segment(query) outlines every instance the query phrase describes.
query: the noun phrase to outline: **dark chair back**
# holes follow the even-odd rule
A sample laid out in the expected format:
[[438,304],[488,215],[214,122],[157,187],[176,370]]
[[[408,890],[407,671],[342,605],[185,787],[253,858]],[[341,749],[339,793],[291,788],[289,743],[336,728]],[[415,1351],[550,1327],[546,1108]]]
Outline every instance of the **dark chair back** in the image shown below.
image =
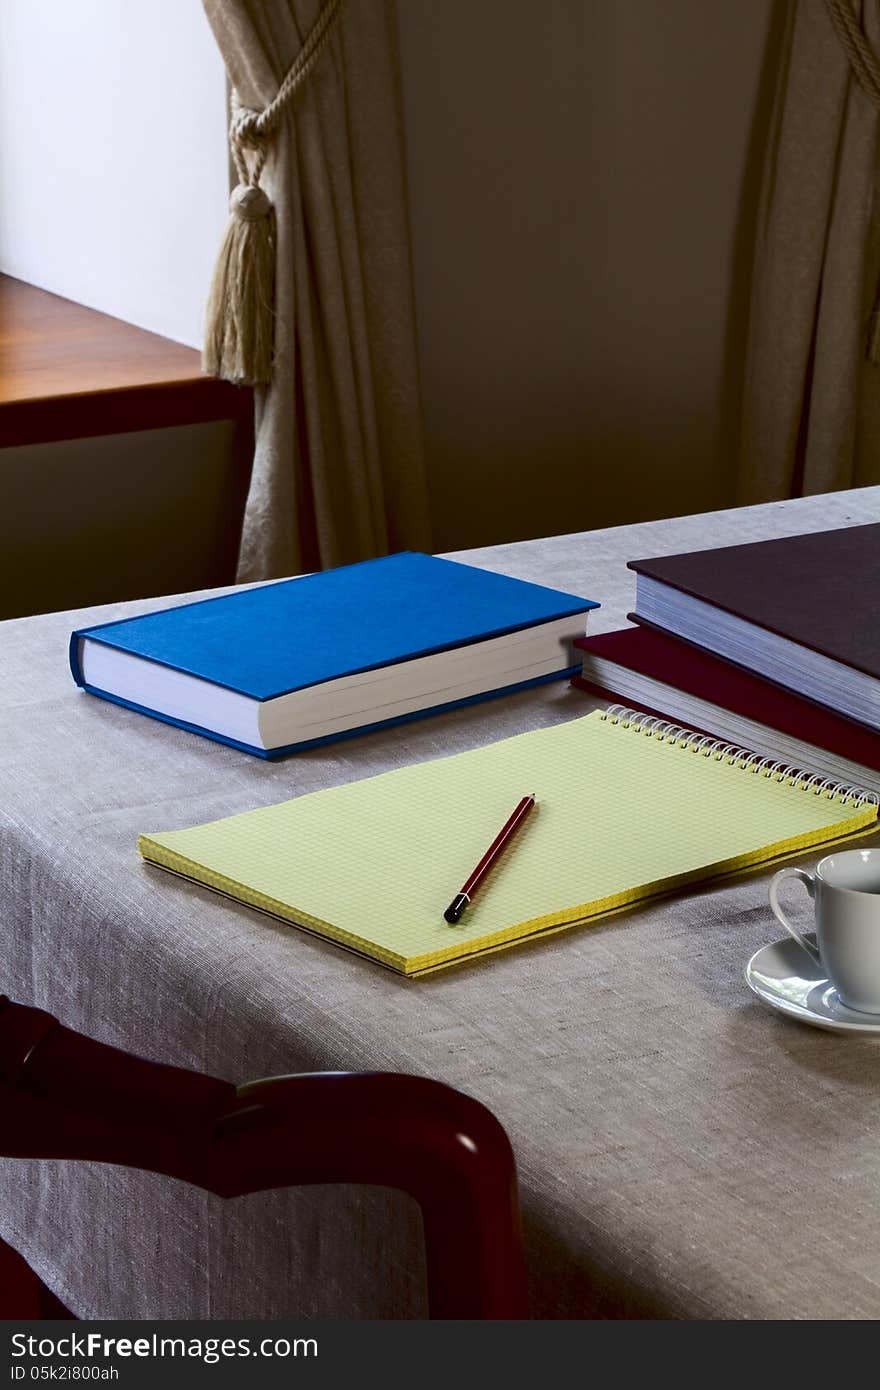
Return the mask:
[[514,1158],[507,1136],[495,1117],[479,1102],[439,1082],[408,1075],[336,1073],[278,1077],[237,1087],[215,1078],[138,1058],[65,1027],[46,1012],[18,1005],[0,995],[0,1154],[11,1157],[78,1159],[119,1164],[179,1178],[226,1198],[282,1187],[332,1183],[374,1184],[402,1189],[419,1203],[423,1216],[430,1316],[434,1318],[490,1319],[526,1317],[525,1278]]

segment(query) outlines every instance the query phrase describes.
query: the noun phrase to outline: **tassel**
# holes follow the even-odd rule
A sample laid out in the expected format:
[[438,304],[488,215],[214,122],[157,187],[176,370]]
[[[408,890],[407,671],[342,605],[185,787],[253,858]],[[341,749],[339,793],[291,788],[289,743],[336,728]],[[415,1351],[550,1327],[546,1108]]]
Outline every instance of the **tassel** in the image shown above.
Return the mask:
[[206,311],[206,326],[203,367],[208,374],[239,384],[256,385],[268,383],[272,374],[274,330],[274,291],[276,240],[275,210],[268,196],[259,186],[240,183],[233,191],[230,200],[231,215],[215,268]]

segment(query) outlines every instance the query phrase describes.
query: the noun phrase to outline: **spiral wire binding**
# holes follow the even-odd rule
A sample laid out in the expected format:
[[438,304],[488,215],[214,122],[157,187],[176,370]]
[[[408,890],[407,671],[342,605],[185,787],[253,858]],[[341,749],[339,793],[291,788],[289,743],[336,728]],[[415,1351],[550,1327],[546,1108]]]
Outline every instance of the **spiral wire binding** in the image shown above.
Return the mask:
[[764,757],[743,747],[693,731],[673,722],[635,710],[621,704],[612,704],[599,716],[604,720],[634,728],[639,732],[662,740],[754,773],[796,786],[802,790],[850,805],[870,804],[876,806],[880,805],[878,794],[817,774],[811,774],[781,760]]

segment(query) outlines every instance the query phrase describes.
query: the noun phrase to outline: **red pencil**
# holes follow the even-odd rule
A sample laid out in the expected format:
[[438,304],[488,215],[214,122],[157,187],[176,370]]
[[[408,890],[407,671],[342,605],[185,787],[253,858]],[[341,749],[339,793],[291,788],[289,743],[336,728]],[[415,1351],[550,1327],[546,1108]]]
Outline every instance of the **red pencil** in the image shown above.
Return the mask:
[[471,874],[443,914],[447,924],[456,924],[479,886],[497,859],[507,846],[536,803],[536,794],[532,793],[526,796],[520,801],[510,817],[489,847]]

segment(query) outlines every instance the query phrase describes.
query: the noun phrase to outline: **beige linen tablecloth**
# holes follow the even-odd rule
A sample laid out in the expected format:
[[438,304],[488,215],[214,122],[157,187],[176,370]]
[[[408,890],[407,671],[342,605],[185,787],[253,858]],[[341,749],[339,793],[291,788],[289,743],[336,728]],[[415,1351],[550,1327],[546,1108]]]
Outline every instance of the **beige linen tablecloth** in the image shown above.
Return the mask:
[[[74,688],[67,666],[67,638],[74,627],[164,605],[158,600],[7,622],[0,633],[0,873],[4,922],[2,992],[53,1011],[67,1024],[157,1059],[201,1068],[233,1080],[314,1069],[392,1069],[435,1076],[484,1100],[506,1126],[518,1157],[535,1316],[610,1316],[875,1318],[880,1310],[880,1043],[820,1032],[779,1018],[750,997],[741,974],[751,952],[780,934],[765,904],[769,871],[714,890],[707,888],[420,982],[405,981],[357,957],[143,866],[135,850],[137,832],[183,826],[573,717],[591,707],[584,696],[560,684],[267,763],[91,698]],[[0,1229],[78,1315],[98,1318],[416,1316],[424,1312],[418,1216],[406,1198],[376,1189],[322,1189],[256,1196],[229,1205],[166,1179],[98,1166],[6,1162],[0,1172]],[[627,559],[880,519],[880,487],[772,505],[498,547],[462,555],[469,562],[602,600],[590,630],[619,626],[633,599]]]

